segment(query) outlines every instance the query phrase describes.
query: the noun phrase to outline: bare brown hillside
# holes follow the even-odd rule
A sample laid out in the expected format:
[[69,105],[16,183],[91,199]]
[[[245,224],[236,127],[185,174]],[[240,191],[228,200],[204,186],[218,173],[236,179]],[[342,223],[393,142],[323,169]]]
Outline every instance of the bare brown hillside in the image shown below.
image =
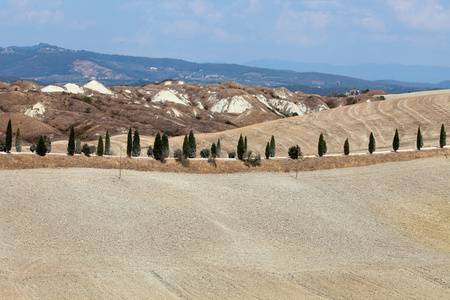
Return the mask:
[[[298,144],[305,155],[317,154],[317,146],[320,133],[323,133],[328,147],[328,153],[343,153],[343,146],[345,139],[349,139],[351,152],[367,152],[370,132],[373,132],[376,140],[377,150],[392,150],[392,145],[395,129],[398,129],[400,137],[400,149],[415,149],[418,125],[421,127],[425,147],[435,147],[439,145],[439,136],[441,124],[445,124],[445,128],[450,128],[450,92],[445,91],[441,94],[432,93],[414,97],[409,97],[407,93],[403,97],[387,100],[341,107],[307,115],[272,121],[223,132],[197,135],[200,144],[199,149],[208,147],[220,137],[222,148],[228,151],[235,151],[240,133],[248,137],[248,144],[250,149],[263,155],[266,144],[272,135],[276,136],[277,156],[287,156],[288,147]],[[182,137],[176,137],[171,140],[174,149],[181,146]]]
[[[196,133],[217,132],[297,115],[301,115],[330,108],[325,103],[325,97],[314,95],[305,95],[299,92],[293,93],[284,88],[253,87],[240,85],[234,82],[227,82],[220,84],[187,84],[182,81],[168,80],[158,84],[149,84],[140,87],[120,86],[109,88],[94,80],[82,86],[74,84],[41,86],[29,81],[19,81],[12,84],[0,84],[0,132],[4,131],[3,124],[11,117],[14,127],[23,127],[22,134],[26,141],[36,141],[39,135],[50,136],[54,141],[67,137],[69,128],[73,123],[77,136],[83,139],[94,139],[109,130],[112,135],[126,133],[130,126],[144,135],[154,135],[158,131],[165,131],[174,136],[183,135],[193,129]],[[35,128],[40,128],[37,134]]]

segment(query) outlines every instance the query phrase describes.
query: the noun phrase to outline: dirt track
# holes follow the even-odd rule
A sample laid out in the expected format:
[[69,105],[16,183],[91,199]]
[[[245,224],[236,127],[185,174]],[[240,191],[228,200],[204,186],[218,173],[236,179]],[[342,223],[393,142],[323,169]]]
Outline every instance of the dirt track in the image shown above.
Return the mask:
[[271,173],[204,175],[125,171],[120,181],[115,170],[80,169],[48,169],[0,171],[2,182],[2,197],[0,203],[0,299],[131,299],[257,299],[450,299],[450,186],[450,160],[442,157],[348,169],[303,172],[297,181],[293,174]]

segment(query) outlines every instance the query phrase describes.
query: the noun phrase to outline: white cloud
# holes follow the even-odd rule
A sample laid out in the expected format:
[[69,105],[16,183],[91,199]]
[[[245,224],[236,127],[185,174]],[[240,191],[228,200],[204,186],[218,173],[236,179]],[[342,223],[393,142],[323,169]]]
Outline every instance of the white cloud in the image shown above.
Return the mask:
[[439,30],[442,29],[450,29],[450,10],[446,10],[435,0],[388,0],[389,7],[392,7],[398,19],[403,23],[412,28],[417,29]]
[[382,32],[386,31],[386,26],[385,22],[371,13],[368,13],[366,16],[362,17],[355,17],[353,18],[353,22],[358,26],[373,32]]
[[35,1],[27,0],[16,0],[7,2],[9,3],[3,9],[8,12],[5,18],[1,20],[2,22],[17,25],[53,25],[60,24],[64,19],[64,13],[58,9],[61,4],[61,1],[47,0],[39,0]]
[[216,10],[215,9],[211,2],[204,0],[194,0],[189,3],[189,4],[195,15],[196,16],[206,20],[216,22],[220,20],[223,16],[222,13]]

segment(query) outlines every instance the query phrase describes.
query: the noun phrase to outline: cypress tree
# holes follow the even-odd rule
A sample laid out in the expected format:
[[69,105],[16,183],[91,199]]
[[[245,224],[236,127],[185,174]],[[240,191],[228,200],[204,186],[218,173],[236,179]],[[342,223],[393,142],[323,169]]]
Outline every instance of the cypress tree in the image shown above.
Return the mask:
[[247,136],[245,136],[244,141],[244,156],[246,156],[248,151]]
[[424,144],[423,142],[423,138],[421,132],[420,127],[419,125],[417,135],[417,139],[416,143],[418,151],[419,150],[421,150],[421,148],[422,148]]
[[80,139],[76,139],[75,152],[75,154],[81,154],[82,146],[81,144],[81,140]]
[[238,159],[243,160],[245,150],[244,145],[244,140],[242,135],[241,133],[239,140],[238,139],[237,151],[237,155]]
[[73,124],[70,129],[69,139],[68,143],[67,152],[68,155],[73,156],[75,151],[75,134]]
[[155,139],[153,149],[153,157],[157,160],[161,160],[162,158],[162,143],[160,134],[159,131],[155,137]]
[[221,155],[221,148],[220,139],[218,138],[216,146],[217,148],[217,157],[220,157]]
[[212,158],[216,158],[217,156],[217,147],[215,143],[212,143],[211,150],[210,149],[211,156]]
[[348,138],[347,138],[344,143],[344,153],[345,155],[349,155],[350,151],[349,143]]
[[20,130],[18,127],[16,134],[15,142],[15,146],[16,152],[21,152],[22,150],[22,145],[23,141],[20,131]]
[[139,130],[135,130],[132,145],[132,156],[135,157],[139,157],[141,153],[140,138],[138,131]]
[[446,133],[445,129],[444,124],[442,124],[440,134],[440,148],[444,148],[442,147],[446,146]]
[[370,135],[368,149],[370,154],[372,154],[374,152],[376,148],[376,144],[375,139],[373,135],[373,133],[372,131]]
[[398,129],[396,129],[393,141],[393,149],[396,153],[399,148],[400,144],[400,143],[398,131]]
[[318,154],[321,158],[325,153],[325,142],[322,132],[319,137],[318,148]]
[[110,155],[110,137],[108,129],[106,132],[105,141],[104,154],[106,155]]
[[325,155],[327,152],[327,143],[325,139],[323,141],[323,154]]
[[164,159],[169,157],[169,151],[170,153],[169,146],[168,136],[164,133],[161,139],[162,149],[162,154]]
[[272,135],[270,143],[270,155],[271,157],[275,157],[276,153],[276,149],[275,140],[274,136]]
[[103,156],[104,152],[103,141],[102,136],[99,136],[99,138],[97,148],[97,156]]
[[196,156],[196,141],[192,129],[189,134],[189,158],[195,158]]
[[132,138],[132,130],[130,126],[127,137],[127,156],[130,157],[131,157],[132,151],[132,143],[133,145]]
[[45,142],[43,136],[40,136],[39,140],[36,147],[36,154],[38,154],[40,156],[45,156],[47,152],[47,150]]
[[51,143],[51,138],[49,137],[45,137],[46,149],[47,153],[50,153],[52,148]]
[[189,152],[190,154],[189,149],[190,151],[189,144],[189,139],[187,133],[184,138],[183,144],[182,151],[184,158],[188,158],[189,156]]
[[265,155],[266,159],[270,159],[269,158],[271,154],[271,149],[270,144],[268,141],[266,147],[265,151]]
[[10,151],[12,147],[12,129],[11,118],[8,123],[6,131],[5,148],[5,152],[10,152]]

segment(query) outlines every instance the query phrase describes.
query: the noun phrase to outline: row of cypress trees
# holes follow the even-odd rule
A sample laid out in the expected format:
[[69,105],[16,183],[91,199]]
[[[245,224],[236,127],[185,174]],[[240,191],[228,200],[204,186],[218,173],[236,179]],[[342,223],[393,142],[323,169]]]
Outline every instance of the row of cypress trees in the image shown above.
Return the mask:
[[[323,137],[322,132],[319,138],[318,149],[318,155],[323,156],[326,152],[326,143]],[[446,133],[444,124],[442,124],[440,130],[439,147],[442,148],[446,145]],[[368,151],[371,155],[376,149],[376,141],[372,131],[369,137]],[[400,145],[400,139],[398,129],[396,129],[393,140],[392,147],[395,153],[399,149]],[[418,128],[416,142],[416,147],[420,151],[424,144],[420,126]],[[350,150],[349,142],[347,138],[344,143],[344,154],[349,156]]]

